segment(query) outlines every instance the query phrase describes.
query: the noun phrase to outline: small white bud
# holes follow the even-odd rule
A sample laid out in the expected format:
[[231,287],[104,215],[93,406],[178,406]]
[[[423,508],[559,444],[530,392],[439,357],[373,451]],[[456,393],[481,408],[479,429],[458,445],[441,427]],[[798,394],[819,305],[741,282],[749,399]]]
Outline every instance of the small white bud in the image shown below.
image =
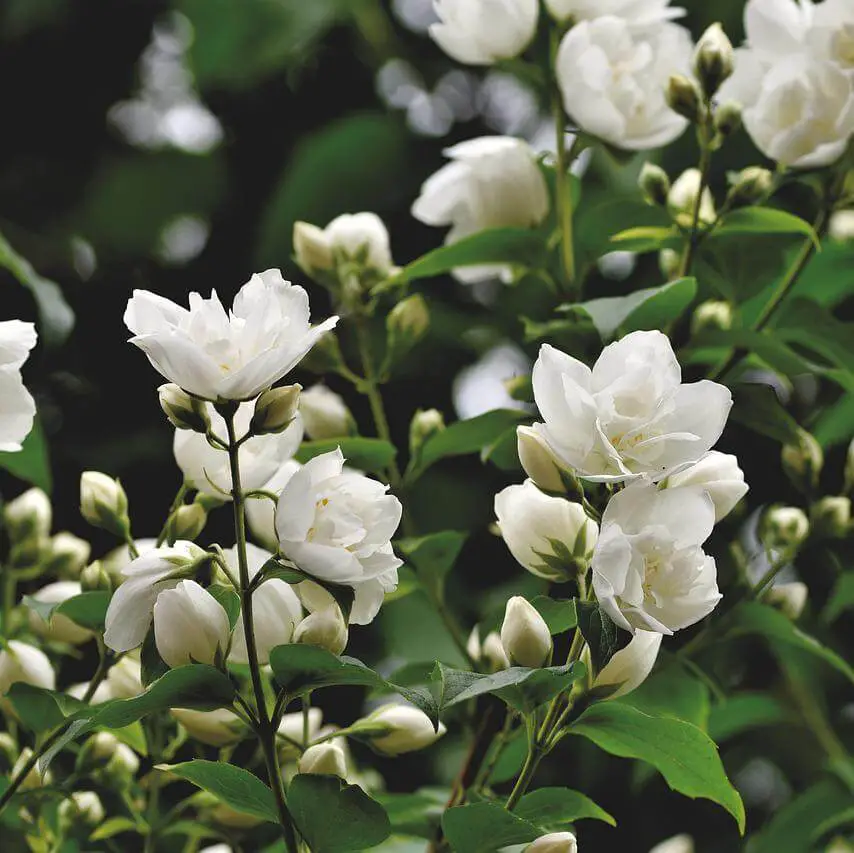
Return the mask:
[[54,535],[47,543],[47,553],[42,565],[43,569],[46,573],[73,578],[77,578],[90,557],[91,547],[89,543],[69,532],[64,531]]
[[714,116],[714,126],[720,140],[731,137],[742,125],[742,115],[743,109],[740,103],[733,101],[726,101],[715,109]]
[[109,669],[106,682],[109,686],[113,699],[128,699],[133,698],[143,692],[143,686],[141,680],[141,666],[139,661],[130,656],[124,656]]
[[694,71],[703,88],[705,94],[709,99],[716,94],[722,83],[732,75],[734,66],[734,53],[732,44],[719,23],[715,23],[707,28],[697,44],[694,55]]
[[63,800],[59,807],[59,820],[65,825],[71,827],[79,823],[89,826],[95,826],[101,823],[105,818],[105,811],[100,799],[96,793],[91,791],[76,791],[71,793],[68,799]]
[[328,742],[309,747],[301,756],[298,766],[299,774],[332,775],[345,778],[347,774],[346,757],[342,748],[333,742]]
[[430,322],[430,314],[425,299],[419,294],[413,294],[399,302],[393,307],[387,316],[386,321],[389,351],[395,355],[401,355],[407,351],[423,338],[429,328]]
[[541,615],[528,601],[518,595],[508,600],[500,633],[502,644],[507,657],[513,664],[536,669],[546,664],[552,654],[552,638],[548,627]]
[[701,105],[702,95],[696,82],[682,74],[675,74],[670,76],[666,92],[666,99],[669,106],[673,111],[695,124],[699,122],[701,114]]
[[677,277],[681,268],[681,254],[674,249],[666,248],[660,251],[658,256],[659,268],[663,276],[669,281]]
[[524,853],[577,853],[578,849],[576,838],[574,834],[570,832],[554,832],[539,837],[524,849]]
[[170,517],[167,526],[167,541],[171,543],[180,540],[194,541],[202,532],[207,522],[207,511],[200,503],[195,502],[191,504],[185,504],[177,508]]
[[645,201],[649,204],[656,206],[665,206],[671,189],[670,178],[661,166],[648,162],[644,162],[637,182]]
[[752,166],[744,169],[736,175],[727,197],[728,205],[733,209],[756,204],[762,200],[770,191],[773,185],[774,177],[771,171],[762,167]]
[[466,649],[471,659],[487,665],[489,671],[496,672],[509,668],[511,664],[506,655],[499,634],[495,631],[489,632],[482,642],[480,641],[479,628],[475,625],[468,639]]
[[311,439],[320,440],[355,435],[355,422],[342,397],[322,384],[317,384],[301,393],[299,409],[306,433]]
[[559,462],[538,431],[529,426],[518,426],[517,431],[517,450],[521,465],[531,480],[539,487],[549,492],[560,493],[567,493],[567,484],[575,480],[572,473]]
[[297,627],[294,633],[293,642],[321,647],[336,655],[341,654],[346,647],[348,640],[348,626],[337,603],[333,603],[329,606],[315,611],[304,618]]
[[237,743],[245,736],[247,729],[243,721],[232,712],[223,708],[207,712],[189,709],[172,708],[170,712],[173,718],[182,725],[190,737],[202,743],[219,748]]
[[13,684],[20,682],[50,690],[55,689],[55,676],[53,668],[48,658],[41,649],[18,640],[8,640],[4,648],[0,646],[0,697],[4,696]]
[[688,486],[701,486],[706,490],[715,505],[715,520],[720,521],[732,511],[748,490],[743,473],[735,456],[715,451],[709,451],[697,462],[669,477],[666,481],[667,488],[674,488]]
[[298,221],[294,224],[293,235],[293,243],[295,259],[298,265],[309,275],[330,270],[334,267],[334,261],[331,245],[323,229],[306,222]]
[[[353,727],[364,726],[371,740],[371,745],[380,752],[392,756],[422,749],[431,745],[447,731],[444,725],[440,722],[438,732],[434,729],[433,724],[424,712],[411,706],[400,704],[389,704],[381,707],[362,720],[357,722]],[[369,733],[371,728],[381,732],[374,735]]]
[[775,550],[785,550],[796,549],[808,536],[810,529],[809,519],[804,511],[796,507],[784,506],[776,506],[767,510],[761,525],[761,535],[766,547]]
[[445,429],[445,422],[442,413],[435,409],[417,410],[410,423],[409,437],[410,453],[414,456],[420,451],[426,441],[435,434]]
[[38,488],[31,488],[4,506],[3,513],[9,538],[14,544],[29,539],[43,539],[49,535],[52,522],[52,509],[50,500],[45,492]]
[[112,756],[102,772],[102,776],[104,780],[121,788],[127,787],[135,776],[139,769],[140,763],[138,755],[127,745],[118,741]]
[[824,460],[822,448],[812,434],[802,429],[798,429],[798,442],[784,445],[781,454],[782,465],[785,472],[794,485],[803,493],[809,494],[817,487]]
[[104,567],[101,561],[97,560],[84,568],[80,574],[80,582],[82,591],[86,592],[93,591],[109,591],[113,588],[110,576]]
[[841,242],[854,240],[854,210],[848,209],[846,210],[839,210],[831,215],[828,230],[829,236],[833,239]]
[[78,755],[77,765],[80,770],[85,772],[104,767],[111,761],[120,743],[113,733],[106,731],[100,731],[85,741]]
[[170,423],[177,429],[205,433],[210,427],[210,421],[207,404],[203,401],[190,395],[174,383],[166,383],[158,387],[159,402]]
[[324,230],[325,237],[329,242],[336,264],[354,264],[364,268],[381,277],[387,276],[393,269],[389,235],[385,225],[379,216],[371,212],[362,212],[354,214],[342,214],[330,222]]
[[[87,642],[93,635],[91,630],[81,627],[66,616],[60,613],[53,613],[47,623],[36,611],[31,610],[29,614],[29,624],[34,633],[49,640],[77,645]],[[82,585],[76,581],[57,581],[43,587],[33,594],[33,598],[40,603],[57,605],[82,593]]]
[[627,646],[616,652],[597,675],[593,686],[595,693],[603,698],[614,699],[627,694],[639,687],[651,673],[657,658],[663,635],[657,632],[653,632],[637,629]]
[[812,529],[815,535],[824,539],[845,538],[851,529],[851,500],[845,496],[825,496],[812,505],[810,512],[810,517]]
[[709,300],[698,305],[693,314],[691,321],[691,334],[696,335],[704,331],[725,331],[731,329],[733,321],[733,311],[730,303],[722,300]]
[[708,186],[703,187],[701,194],[700,189],[702,179],[701,172],[695,168],[691,168],[682,173],[673,185],[667,198],[667,207],[674,220],[684,228],[690,228],[693,223],[698,194],[700,194],[700,201],[698,213],[698,222],[702,225],[710,225],[716,220],[716,211],[713,197]]
[[119,481],[99,472],[87,471],[82,474],[80,485],[80,506],[83,517],[92,525],[106,530],[123,539],[130,526],[128,515],[128,503],[126,495]]
[[784,583],[777,583],[767,590],[764,597],[767,602],[781,611],[792,621],[797,620],[803,611],[807,601],[809,589],[803,582],[795,581]]
[[256,401],[253,415],[250,425],[250,431],[255,435],[276,434],[282,432],[292,423],[298,412],[302,386],[297,384],[273,388],[262,393]]

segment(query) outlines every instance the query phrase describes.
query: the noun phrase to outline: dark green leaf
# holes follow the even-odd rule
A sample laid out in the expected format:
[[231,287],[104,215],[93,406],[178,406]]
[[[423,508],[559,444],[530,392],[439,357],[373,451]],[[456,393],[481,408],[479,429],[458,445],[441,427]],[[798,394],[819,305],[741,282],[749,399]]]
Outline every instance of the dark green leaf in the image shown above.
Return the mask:
[[20,682],[11,686],[5,698],[11,702],[21,722],[28,730],[39,733],[52,729],[61,724],[67,717],[81,707],[81,703],[69,695],[55,692]]
[[298,830],[314,853],[349,853],[372,848],[381,843],[390,835],[391,825],[383,807],[356,785],[348,785],[337,777],[302,774],[297,774],[288,786],[288,803]]
[[577,820],[587,818],[603,821],[615,827],[617,822],[611,815],[582,793],[566,788],[540,788],[523,796],[514,811],[517,816],[549,832],[563,830]]
[[303,442],[294,458],[303,464],[316,456],[335,450],[340,447],[342,453],[349,464],[360,469],[376,473],[381,473],[389,466],[396,456],[396,450],[393,445],[380,439],[356,437],[340,437],[342,438]]
[[590,651],[591,663],[594,676],[601,671],[621,645],[627,644],[631,636],[626,632],[618,631],[617,627],[605,611],[600,608],[597,602],[589,602],[577,601],[576,606],[579,627]]
[[820,244],[819,238],[811,224],[799,217],[782,210],[757,206],[751,206],[731,211],[723,216],[719,224],[709,236],[710,241],[721,239],[732,235],[755,234],[800,234],[810,238],[818,248]]
[[735,421],[762,435],[767,436],[784,444],[797,443],[799,434],[798,424],[781,405],[773,389],[769,385],[753,384],[740,384],[733,389],[734,402],[731,417]]
[[851,343],[854,332],[854,324],[844,323],[832,315],[829,310],[810,299],[799,297],[786,303],[774,325],[774,333],[786,342],[798,344],[820,355],[836,366],[854,375],[854,348]]
[[575,599],[554,599],[547,596],[537,596],[529,602],[540,614],[548,626],[552,635],[558,635],[575,628],[578,622]]
[[542,834],[538,827],[508,811],[496,803],[482,802],[449,809],[444,815],[442,821],[443,830],[447,839],[456,853],[492,853],[506,846],[530,843]]
[[669,248],[678,248],[683,241],[678,230],[672,226],[639,226],[626,229],[616,234],[611,237],[612,251],[629,251],[639,253],[644,253]]
[[192,783],[215,796],[221,801],[237,811],[274,823],[279,823],[274,795],[271,789],[255,775],[240,767],[221,762],[197,759],[173,765],[159,765],[159,769],[167,771]]
[[297,584],[307,579],[308,576],[298,569],[284,564],[276,557],[271,557],[262,567],[258,574],[266,580],[274,578],[282,580],[289,584]]
[[693,339],[689,348],[680,354],[680,361],[687,363],[716,364],[723,360],[730,349],[742,349],[757,356],[778,372],[791,378],[815,371],[819,368],[787,346],[774,332],[757,332],[747,329],[729,329],[703,332]]
[[708,725],[708,733],[716,743],[720,743],[741,733],[757,728],[789,722],[791,718],[787,710],[772,696],[760,693],[743,693],[729,697],[723,702],[716,704],[712,707]]
[[231,586],[218,584],[214,584],[207,588],[211,595],[224,609],[228,617],[231,629],[234,628],[240,616],[241,605],[239,596]]
[[444,585],[445,577],[453,567],[466,540],[468,533],[453,531],[441,531],[422,537],[399,540],[397,544],[400,550],[415,569],[418,577],[423,585],[440,595]]
[[0,452],[0,467],[8,471],[16,477],[41,488],[49,494],[52,489],[52,477],[46,444],[39,420],[36,418],[31,431],[22,443],[22,450],[15,452]]
[[714,743],[698,727],[677,719],[650,716],[627,705],[616,702],[603,702],[591,706],[570,726],[570,733],[586,737],[611,754],[646,761],[658,770],[671,788],[689,797],[710,799],[724,807],[737,821],[740,831],[744,832],[745,814],[741,798],[728,780]]
[[94,630],[103,630],[107,610],[111,597],[111,593],[104,591],[88,591],[72,597],[62,602],[54,609],[54,613],[64,615],[80,626]]
[[708,724],[710,709],[709,691],[706,684],[674,660],[655,670],[639,687],[617,701],[624,702],[651,716],[664,716],[677,718],[690,723],[705,731]]
[[854,572],[849,572],[839,576],[829,599],[822,614],[823,621],[829,624],[835,621],[843,612],[854,607]]
[[393,832],[432,840],[438,827],[450,793],[443,789],[438,791],[432,790],[419,791],[411,794],[381,793],[376,798],[386,811]]

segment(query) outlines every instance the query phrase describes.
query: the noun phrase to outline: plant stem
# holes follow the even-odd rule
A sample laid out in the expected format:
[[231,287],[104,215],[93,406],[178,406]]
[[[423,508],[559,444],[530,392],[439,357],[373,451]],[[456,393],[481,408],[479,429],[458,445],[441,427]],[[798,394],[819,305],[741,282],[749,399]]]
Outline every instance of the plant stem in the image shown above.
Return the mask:
[[708,184],[711,162],[711,148],[709,142],[709,126],[711,122],[711,113],[707,106],[704,121],[699,131],[700,153],[699,169],[700,173],[700,183],[693,207],[690,232],[680,264],[679,277],[683,277],[690,274],[697,248],[701,240],[701,236],[699,228],[703,194]]
[[15,604],[17,581],[15,574],[11,566],[0,567],[0,569],[3,573],[2,616],[2,625],[3,635],[5,639],[9,639],[10,633],[9,621]]
[[174,513],[183,503],[184,498],[189,490],[186,482],[182,482],[172,502],[168,511],[166,520],[163,525],[157,539],[156,547],[160,547],[166,539],[168,532],[169,521]]
[[263,753],[270,784],[274,794],[283,837],[288,853],[297,853],[297,843],[292,819],[287,807],[275,741],[275,734],[267,708],[254,633],[253,606],[246,546],[245,499],[241,485],[239,459],[239,443],[236,437],[233,411],[223,412],[228,434],[228,449],[232,482],[232,499],[240,584],[241,612],[246,643],[248,664],[254,693],[258,723],[257,732]]
[[535,740],[531,746],[522,769],[513,789],[506,802],[505,807],[508,811],[512,811],[526,791],[532,780],[541,761],[545,754],[545,751],[542,744]]

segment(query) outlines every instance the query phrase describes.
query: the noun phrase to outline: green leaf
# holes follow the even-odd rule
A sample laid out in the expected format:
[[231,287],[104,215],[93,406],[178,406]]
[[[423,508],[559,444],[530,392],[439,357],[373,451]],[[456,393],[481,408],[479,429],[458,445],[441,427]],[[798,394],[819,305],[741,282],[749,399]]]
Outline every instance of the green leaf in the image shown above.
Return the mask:
[[80,626],[94,630],[103,630],[107,611],[111,597],[111,593],[104,591],[87,591],[63,601],[54,609],[53,613],[64,615]]
[[445,429],[434,434],[426,441],[422,448],[417,469],[418,474],[440,459],[480,452],[484,447],[488,447],[501,437],[506,430],[513,427],[530,416],[521,410],[498,409],[470,419],[453,423]]
[[834,622],[843,612],[854,607],[854,572],[849,572],[839,576],[822,614],[822,620],[827,624]]
[[720,743],[744,732],[758,728],[790,722],[791,716],[785,707],[771,695],[760,693],[742,693],[727,698],[724,702],[717,703],[712,707],[709,719],[708,732],[716,743]]
[[294,458],[299,462],[304,463],[317,456],[335,450],[340,447],[342,453],[349,464],[360,469],[376,473],[382,473],[393,461],[396,455],[396,448],[388,442],[374,438],[352,437],[340,437],[342,438],[303,442]]
[[441,531],[423,537],[398,540],[397,544],[400,550],[415,569],[419,579],[424,586],[441,596],[446,576],[453,567],[468,536],[467,532],[449,531]]
[[745,824],[744,806],[738,793],[729,782],[713,741],[695,725],[676,719],[650,716],[630,706],[616,702],[597,703],[586,710],[569,728],[569,733],[584,736],[609,753],[622,757],[640,759],[654,766],[662,775],[670,787],[688,797],[709,799],[721,805],[735,818],[743,834]]
[[636,291],[626,296],[601,298],[573,305],[562,306],[562,310],[579,309],[586,313],[592,320],[604,341],[611,339],[619,328],[623,333],[641,329],[660,329],[681,315],[696,297],[697,285],[695,278],[683,278],[659,286]]
[[760,434],[776,440],[784,444],[794,443],[798,442],[799,430],[798,424],[780,403],[773,389],[769,385],[755,384],[740,384],[733,389],[734,400],[731,417],[735,421]]
[[11,686],[5,698],[12,704],[21,722],[28,730],[39,733],[52,729],[64,722],[66,718],[80,708],[82,703],[68,695],[37,687],[18,681]]
[[711,233],[708,239],[712,241],[732,235],[755,234],[800,234],[810,238],[818,249],[820,246],[820,240],[811,224],[797,216],[782,210],[757,206],[751,206],[732,211],[724,215],[719,224]]
[[710,710],[710,700],[707,686],[676,661],[672,661],[657,669],[637,688],[627,695],[618,700],[652,716],[665,716],[683,720],[692,724],[705,731],[708,725]]
[[234,628],[240,616],[241,605],[239,596],[232,587],[220,584],[212,584],[207,590],[211,595],[223,608],[228,616],[230,628]]
[[818,354],[836,366],[850,374],[854,374],[854,348],[850,345],[854,334],[854,324],[842,322],[832,315],[828,309],[807,298],[799,297],[786,303],[775,323],[773,333],[786,342],[798,344]]
[[442,823],[445,836],[456,853],[493,853],[503,847],[528,843],[534,840],[542,834],[538,827],[508,811],[496,803],[482,802],[449,809],[443,816]]
[[39,313],[39,337],[50,346],[55,346],[64,342],[73,328],[75,321],[74,313],[66,301],[59,286],[54,282],[39,275],[29,262],[15,251],[0,232],[0,266],[6,269],[25,287],[32,293]]
[[383,807],[356,785],[348,785],[337,777],[302,774],[297,774],[288,787],[288,804],[298,830],[314,853],[352,853],[374,847],[384,841],[391,834],[391,825]]
[[603,821],[615,827],[617,822],[611,815],[582,793],[566,788],[540,788],[523,796],[514,811],[517,816],[532,823],[549,832],[565,830],[575,821],[586,818]]
[[658,251],[665,248],[678,248],[683,240],[679,232],[674,226],[637,226],[622,231],[610,237],[613,251],[629,251],[639,253]]
[[590,651],[590,655],[593,674],[600,672],[621,646],[627,644],[631,636],[626,632],[620,632],[613,621],[597,602],[576,601],[576,608],[578,625]]
[[455,268],[476,265],[511,264],[535,269],[543,267],[547,261],[545,242],[542,234],[534,230],[511,228],[498,228],[478,232],[448,245],[436,249],[407,265],[399,274],[402,279],[407,281],[438,276]]
[[379,793],[376,798],[386,811],[393,832],[432,840],[439,825],[450,792],[444,789],[420,790],[412,794]]
[[117,816],[109,818],[99,825],[92,833],[90,837],[90,841],[99,841],[111,838],[124,832],[133,832],[139,834],[141,828],[132,820],[126,817]]
[[15,452],[0,452],[0,467],[8,471],[16,477],[41,488],[49,494],[52,490],[52,478],[47,447],[42,429],[38,418],[35,418],[32,429],[22,443],[22,450]]
[[242,768],[222,762],[197,759],[173,765],[157,765],[158,769],[167,771],[194,784],[198,787],[214,795],[221,801],[237,811],[274,823],[279,823],[274,795],[271,789],[255,775]]
[[796,647],[812,654],[828,663],[854,683],[854,669],[839,655],[799,628],[783,614],[769,606],[756,602],[746,602],[739,605],[731,612],[727,637],[735,637],[745,635],[757,635],[769,641],[774,648],[779,644]]
[[559,635],[576,627],[578,620],[575,599],[556,599],[541,595],[534,598],[530,602],[543,618],[549,628],[551,635]]

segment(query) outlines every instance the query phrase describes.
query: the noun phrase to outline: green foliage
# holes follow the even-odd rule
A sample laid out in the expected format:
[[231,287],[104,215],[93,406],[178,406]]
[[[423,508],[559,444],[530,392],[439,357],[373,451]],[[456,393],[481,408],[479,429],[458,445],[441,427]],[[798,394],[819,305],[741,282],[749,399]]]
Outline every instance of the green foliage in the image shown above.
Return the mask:
[[539,826],[544,830],[551,832],[571,829],[574,822],[581,819],[595,819],[616,827],[616,821],[611,815],[582,793],[566,788],[541,788],[523,796],[514,811],[517,816]]
[[300,447],[295,457],[299,462],[304,463],[317,456],[340,448],[342,453],[349,464],[358,469],[379,473],[383,472],[395,458],[397,452],[394,446],[387,442],[380,439],[357,437],[342,437],[340,438],[303,442]]
[[450,809],[443,815],[442,824],[445,835],[456,853],[494,853],[495,850],[512,845],[529,843],[542,834],[538,828],[530,822],[507,811],[497,803],[482,802]]
[[419,580],[423,586],[434,594],[441,597],[446,577],[453,567],[466,540],[468,534],[464,532],[450,531],[443,531],[419,538],[398,540],[397,545],[401,552],[415,568]]
[[89,591],[72,597],[60,602],[42,602],[30,596],[24,596],[22,600],[24,604],[49,623],[53,615],[63,615],[82,627],[97,630],[103,629],[111,594],[105,591]]
[[47,447],[40,423],[36,418],[31,431],[22,443],[22,449],[17,452],[0,452],[0,467],[8,471],[18,478],[26,481],[50,493],[52,489],[52,477]]
[[239,596],[232,587],[219,584],[215,584],[208,587],[208,591],[224,609],[228,617],[231,629],[234,629],[240,616],[240,611],[241,605]]

